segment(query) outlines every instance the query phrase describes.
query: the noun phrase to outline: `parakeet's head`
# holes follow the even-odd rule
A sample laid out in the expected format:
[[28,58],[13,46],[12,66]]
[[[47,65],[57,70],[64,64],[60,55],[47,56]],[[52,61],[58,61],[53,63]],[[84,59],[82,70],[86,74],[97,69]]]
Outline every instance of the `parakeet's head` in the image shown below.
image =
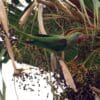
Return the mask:
[[76,43],[79,37],[82,33],[80,32],[75,32],[77,33],[70,34],[66,36],[67,42],[68,44],[72,43],[72,44]]

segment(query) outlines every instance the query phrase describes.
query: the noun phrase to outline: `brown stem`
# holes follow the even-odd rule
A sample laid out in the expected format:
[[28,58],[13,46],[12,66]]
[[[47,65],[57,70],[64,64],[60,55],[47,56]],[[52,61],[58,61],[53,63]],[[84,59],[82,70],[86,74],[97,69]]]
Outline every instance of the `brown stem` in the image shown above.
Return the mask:
[[14,70],[14,75],[16,75],[16,76],[20,74],[23,70],[24,69],[16,69],[16,66],[14,60],[15,62],[13,51],[9,38],[9,36],[8,38],[5,34],[5,41],[7,50],[9,55],[11,59]]
[[14,69],[15,71],[16,69],[16,67],[14,61],[14,56],[11,44],[9,39],[8,36],[5,35],[5,41],[7,50],[10,57],[11,58]]
[[26,24],[27,21],[29,17],[30,16],[34,6],[36,5],[34,4],[33,2],[31,6],[30,4],[30,6],[21,17],[19,21],[19,24],[21,27]]
[[47,33],[44,27],[43,16],[43,4],[39,4],[38,11],[38,21],[39,29],[40,33],[44,34],[48,34]]
[[56,7],[54,3],[50,1],[37,0],[38,2],[48,6],[51,7]]

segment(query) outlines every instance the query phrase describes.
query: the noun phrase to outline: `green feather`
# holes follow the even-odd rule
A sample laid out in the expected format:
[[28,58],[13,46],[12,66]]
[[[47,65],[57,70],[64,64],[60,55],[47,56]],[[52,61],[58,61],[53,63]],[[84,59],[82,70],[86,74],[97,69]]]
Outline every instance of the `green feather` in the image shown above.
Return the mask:
[[27,41],[26,43],[39,46],[40,47],[51,49],[57,51],[62,51],[66,48],[76,43],[77,40],[81,33],[78,32],[70,35],[65,36],[59,35],[43,35],[41,34],[33,36],[33,37],[32,41]]

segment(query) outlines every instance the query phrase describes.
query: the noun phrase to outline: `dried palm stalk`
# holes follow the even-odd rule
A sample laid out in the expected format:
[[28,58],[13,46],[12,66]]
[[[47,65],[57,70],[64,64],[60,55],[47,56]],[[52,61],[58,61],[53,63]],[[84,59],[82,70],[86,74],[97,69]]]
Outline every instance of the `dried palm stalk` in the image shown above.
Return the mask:
[[86,20],[87,20],[89,25],[91,26],[92,24],[89,17],[87,12],[86,9],[85,5],[83,0],[79,0],[80,2],[81,7],[84,13],[84,14],[83,18],[84,16],[84,20],[86,16]]
[[66,82],[69,86],[70,85],[71,88],[76,92],[77,92],[76,86],[74,82],[70,72],[69,73],[68,67],[63,60],[59,60],[59,62],[61,66],[62,71]]
[[0,22],[2,23],[4,31],[5,31],[8,36],[11,35],[9,33],[8,22],[7,15],[4,4],[2,0],[0,0]]
[[51,57],[50,55],[51,59],[51,68],[53,72],[55,71],[57,64],[56,58],[53,52],[51,52]]
[[38,11],[38,19],[39,29],[40,33],[44,34],[48,34],[47,33],[45,30],[43,20],[43,4],[39,4]]
[[37,0],[38,2],[47,6],[51,7],[55,7],[56,9],[56,5],[52,2],[50,1],[38,0]]
[[19,21],[19,25],[22,27],[25,25],[29,17],[30,16],[35,5],[34,1],[27,9],[21,17]]
[[14,73],[18,74],[23,70],[17,70],[16,67],[15,62],[13,61],[15,61],[13,52],[12,45],[11,45],[9,37],[10,37],[8,23],[9,25],[7,15],[5,8],[5,6],[3,0],[0,0],[0,20],[2,25],[5,32],[4,34],[5,38],[4,38],[7,50],[10,57],[12,61],[12,64],[14,68]]
[[66,13],[73,19],[75,18],[69,8],[69,4],[68,6],[67,3],[60,1],[62,0],[57,0],[56,3],[57,7]]

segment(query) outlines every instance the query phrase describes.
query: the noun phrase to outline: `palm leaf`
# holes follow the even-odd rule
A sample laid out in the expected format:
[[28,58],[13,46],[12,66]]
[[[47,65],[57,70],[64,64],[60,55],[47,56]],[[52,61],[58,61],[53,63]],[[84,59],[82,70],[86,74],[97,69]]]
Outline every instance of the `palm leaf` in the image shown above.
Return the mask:
[[59,60],[59,64],[60,63],[63,74],[66,81],[66,84],[70,86],[76,93],[77,91],[76,86],[74,82],[71,74],[68,69],[68,67],[64,62],[63,60]]

